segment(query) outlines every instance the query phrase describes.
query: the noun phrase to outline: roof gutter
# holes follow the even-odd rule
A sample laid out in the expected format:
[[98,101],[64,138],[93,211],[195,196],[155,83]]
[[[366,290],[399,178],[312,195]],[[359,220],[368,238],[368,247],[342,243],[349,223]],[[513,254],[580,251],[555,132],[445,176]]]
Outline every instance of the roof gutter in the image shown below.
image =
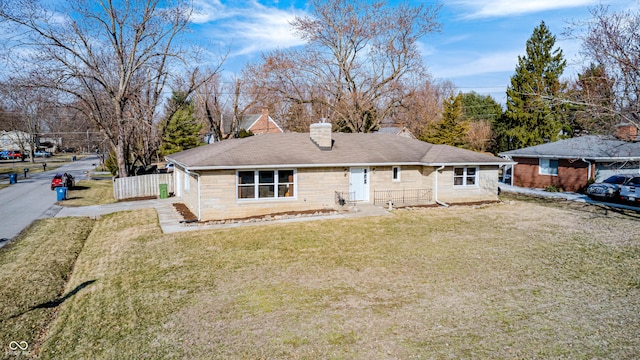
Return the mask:
[[[573,155],[569,156],[565,155],[547,155],[525,154],[501,154],[500,156],[512,158],[514,157],[519,158],[531,158],[554,159],[581,159],[584,158],[580,155]],[[627,156],[625,157],[588,157],[593,161],[608,161],[612,162],[627,161],[640,161],[640,156]]]
[[438,175],[439,171],[445,168],[445,165],[443,165],[441,166],[435,170],[435,180],[434,189],[434,200],[436,203],[445,207],[449,207],[449,205],[445,203],[438,200]]
[[205,166],[186,166],[186,164],[170,160],[175,164],[192,171],[217,170],[221,170],[256,169],[290,168],[300,168],[353,167],[380,166],[443,166],[483,166],[488,165],[499,166],[503,165],[514,164],[514,162],[509,163],[504,161],[488,162],[472,162],[450,163],[434,163],[412,162],[395,162],[373,163],[336,163],[314,164],[262,164],[240,165],[227,165]]

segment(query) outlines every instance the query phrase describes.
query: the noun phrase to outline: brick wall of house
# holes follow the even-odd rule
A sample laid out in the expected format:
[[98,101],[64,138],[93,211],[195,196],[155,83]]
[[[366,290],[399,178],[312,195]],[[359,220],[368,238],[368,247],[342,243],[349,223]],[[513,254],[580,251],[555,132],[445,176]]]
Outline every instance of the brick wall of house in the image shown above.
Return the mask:
[[282,133],[281,129],[276,126],[276,124],[269,120],[269,114],[268,109],[263,109],[260,117],[253,125],[250,129],[245,130],[249,130],[255,134],[272,133]]
[[[576,192],[584,187],[588,181],[589,165],[585,162],[578,159],[574,160],[560,159],[558,162],[558,175],[551,175],[539,174],[539,160],[536,158],[514,158],[513,160],[517,162],[513,172],[513,185],[516,186],[530,188],[545,188],[552,185],[561,188],[566,191]],[[592,164],[592,177],[595,173],[594,165]]]

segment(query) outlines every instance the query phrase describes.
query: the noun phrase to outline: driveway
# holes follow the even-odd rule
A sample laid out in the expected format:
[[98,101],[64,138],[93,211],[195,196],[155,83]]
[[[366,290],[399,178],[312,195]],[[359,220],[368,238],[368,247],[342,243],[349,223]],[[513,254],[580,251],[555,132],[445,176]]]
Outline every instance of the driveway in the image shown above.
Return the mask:
[[570,192],[548,192],[543,189],[525,188],[502,184],[499,184],[500,191],[523,194],[533,196],[550,198],[561,199],[592,204],[602,205],[614,208],[618,208],[640,212],[640,208],[635,206],[617,203],[599,201],[591,199],[587,195]]
[[69,173],[76,178],[76,181],[86,179],[88,172],[94,169],[99,160],[98,156],[90,156],[84,159],[64,165],[54,170],[39,173],[31,174],[25,179],[23,174],[18,174],[17,183],[0,190],[0,247],[30,225],[35,219],[50,217],[56,215],[50,211],[57,200],[57,195],[55,191],[51,191],[50,186],[51,180],[56,173]]

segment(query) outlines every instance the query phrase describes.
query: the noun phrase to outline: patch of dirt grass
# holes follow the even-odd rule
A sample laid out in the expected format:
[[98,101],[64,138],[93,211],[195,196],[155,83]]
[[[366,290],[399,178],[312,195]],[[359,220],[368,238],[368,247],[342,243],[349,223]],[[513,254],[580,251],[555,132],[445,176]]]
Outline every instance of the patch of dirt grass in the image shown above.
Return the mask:
[[161,234],[154,210],[124,212],[101,217],[86,242],[66,291],[93,280],[92,284],[60,304],[57,318],[48,330],[40,355],[44,358],[214,358],[251,359],[332,358],[341,359],[420,358],[632,358],[640,357],[640,230],[634,217],[611,211],[591,210],[517,200],[480,207],[462,206],[393,211],[393,216],[333,220],[168,234]]
[[[44,332],[53,318],[58,305],[67,300],[72,294],[64,291],[75,262],[93,225],[93,221],[86,219],[67,218],[57,219],[37,220],[30,228],[21,234],[11,243],[0,250],[0,304],[0,342],[4,356],[13,357],[20,355],[34,355],[38,350]],[[19,349],[12,349],[8,347],[12,341],[19,343],[26,342],[28,347],[24,352]]]
[[61,205],[70,207],[83,206],[97,205],[115,203],[116,201],[113,194],[113,182],[107,179],[108,180],[83,180],[78,182],[75,187],[69,190],[67,194],[68,199],[60,203]]

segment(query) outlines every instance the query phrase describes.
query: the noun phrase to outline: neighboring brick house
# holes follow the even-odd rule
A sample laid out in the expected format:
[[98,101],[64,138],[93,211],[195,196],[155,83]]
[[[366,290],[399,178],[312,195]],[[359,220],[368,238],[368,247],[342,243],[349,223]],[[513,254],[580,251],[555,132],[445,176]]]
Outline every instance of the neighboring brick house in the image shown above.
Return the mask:
[[[243,116],[239,124],[239,129],[243,129],[247,131],[251,131],[253,134],[282,133],[284,132],[280,126],[269,116],[269,111],[267,107],[263,107],[260,114],[248,114]],[[222,120],[222,127],[221,125],[222,136],[225,137],[232,133],[232,116],[224,116]]]
[[620,125],[616,137],[591,136],[582,136],[515,150],[503,152],[499,155],[516,163],[512,170],[511,185],[530,188],[545,188],[552,185],[567,191],[577,192],[588,184],[589,179],[599,182],[614,174],[621,173],[640,173],[640,143],[637,138],[637,128],[632,125]]
[[201,221],[241,218],[277,213],[339,208],[357,202],[386,205],[390,199],[397,204],[421,203],[437,204],[497,201],[499,168],[512,163],[500,158],[445,145],[436,145],[391,134],[332,133],[330,123],[311,124],[310,133],[267,134],[218,142],[167,156],[166,160],[175,164],[175,193]]

